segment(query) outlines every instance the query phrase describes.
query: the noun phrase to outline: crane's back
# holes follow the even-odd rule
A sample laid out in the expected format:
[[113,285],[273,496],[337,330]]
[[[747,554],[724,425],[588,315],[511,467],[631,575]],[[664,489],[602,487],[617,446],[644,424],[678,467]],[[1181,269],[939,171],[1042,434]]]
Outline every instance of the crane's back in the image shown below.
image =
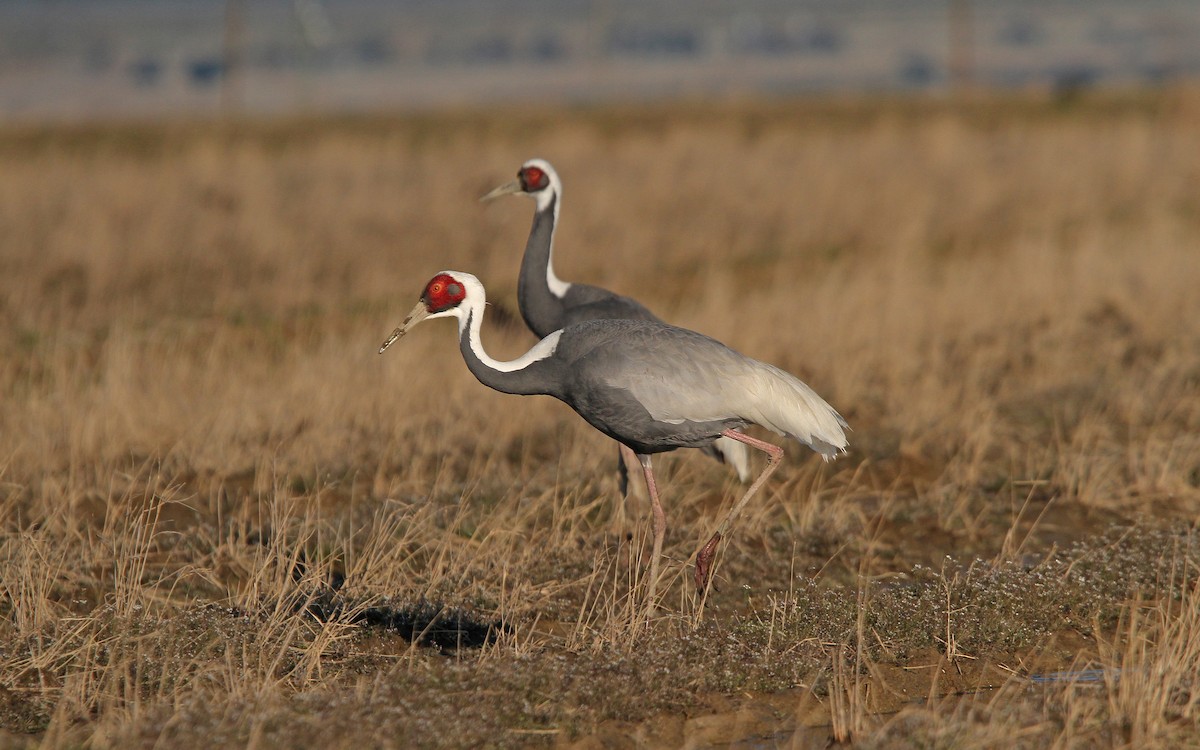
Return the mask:
[[835,410],[802,381],[776,367],[744,356],[708,336],[657,321],[606,320],[578,323],[563,330],[556,353],[571,374],[571,388],[577,398],[584,398],[594,407],[603,398],[635,401],[657,424],[678,426],[703,424],[723,427],[750,422],[798,440],[830,458],[846,446],[845,422]]

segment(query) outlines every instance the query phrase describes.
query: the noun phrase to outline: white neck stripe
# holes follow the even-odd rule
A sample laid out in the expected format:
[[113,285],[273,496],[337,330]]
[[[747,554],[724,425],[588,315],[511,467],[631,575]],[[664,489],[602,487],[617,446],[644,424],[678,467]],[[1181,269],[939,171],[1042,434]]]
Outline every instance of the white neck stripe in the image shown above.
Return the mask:
[[546,273],[546,279],[548,287],[553,295],[562,299],[571,287],[571,283],[559,279],[553,270],[553,243],[558,223],[562,197],[562,185],[556,173],[547,163],[540,162],[537,164],[549,178],[549,186],[536,194],[537,208],[539,212],[547,210],[553,201],[553,210],[551,235],[547,258]]
[[524,354],[510,361],[502,361],[494,359],[483,349],[480,333],[484,308],[486,304],[486,293],[481,283],[472,275],[460,272],[447,271],[447,273],[462,283],[466,290],[465,298],[461,304],[439,315],[452,314],[458,318],[460,339],[466,329],[470,349],[481,362],[490,369],[507,373],[522,370],[537,362],[548,358],[554,354],[562,331],[554,331],[537,343]]

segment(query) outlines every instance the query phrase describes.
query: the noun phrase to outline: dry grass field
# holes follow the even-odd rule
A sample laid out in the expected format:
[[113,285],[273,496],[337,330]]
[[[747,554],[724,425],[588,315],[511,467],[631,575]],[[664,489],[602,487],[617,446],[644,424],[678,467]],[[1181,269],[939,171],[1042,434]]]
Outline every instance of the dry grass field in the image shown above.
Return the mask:
[[[603,110],[517,110],[405,118],[0,129],[0,745],[59,747],[828,747],[1171,747],[1200,745],[1200,537],[1200,95],[1178,91],[1111,98],[749,104]],[[460,360],[452,322],[428,322],[381,357],[375,351],[434,272],[452,267],[479,275],[494,301],[483,337],[494,356],[513,357],[533,343],[515,315],[516,273],[533,209],[531,201],[476,202],[532,155],[552,160],[566,184],[556,263],[559,275],[631,293],[663,316],[800,375],[849,419],[851,453],[829,465],[796,444],[722,550],[716,591],[699,620],[685,561],[739,489],[730,472],[689,450],[657,460],[668,521],[669,592],[662,615],[645,626],[637,617],[648,529],[644,496],[619,503],[612,444],[553,399],[508,397],[478,385]]]

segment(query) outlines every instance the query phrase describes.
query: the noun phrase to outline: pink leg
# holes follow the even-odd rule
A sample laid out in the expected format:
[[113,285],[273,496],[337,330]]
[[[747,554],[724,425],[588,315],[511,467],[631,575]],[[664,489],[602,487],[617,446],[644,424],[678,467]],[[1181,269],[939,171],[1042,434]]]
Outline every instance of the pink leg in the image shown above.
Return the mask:
[[777,467],[784,454],[783,448],[736,431],[727,429],[722,432],[723,436],[742,442],[767,454],[767,465],[738,502],[733,506],[720,523],[716,531],[704,546],[697,552],[694,573],[694,580],[702,595],[706,592],[712,577],[712,563],[721,538],[727,533],[733,521],[752,497]]
[[660,559],[666,527],[665,514],[660,503],[651,464],[651,459],[649,455],[638,455],[643,468],[648,492],[652,505],[654,542],[647,598],[647,617],[651,616],[656,606],[656,592],[658,581]]

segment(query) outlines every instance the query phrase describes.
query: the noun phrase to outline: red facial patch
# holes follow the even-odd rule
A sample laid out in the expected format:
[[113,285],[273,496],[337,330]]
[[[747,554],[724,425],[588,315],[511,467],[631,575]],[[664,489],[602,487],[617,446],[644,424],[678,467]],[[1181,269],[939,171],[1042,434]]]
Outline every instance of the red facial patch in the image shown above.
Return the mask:
[[549,179],[547,174],[541,169],[535,166],[529,166],[521,169],[518,174],[522,185],[522,189],[526,192],[535,192],[546,188],[549,184]]
[[438,274],[427,285],[421,299],[425,304],[430,313],[438,313],[454,307],[462,302],[466,294],[464,286],[458,281],[448,274]]

